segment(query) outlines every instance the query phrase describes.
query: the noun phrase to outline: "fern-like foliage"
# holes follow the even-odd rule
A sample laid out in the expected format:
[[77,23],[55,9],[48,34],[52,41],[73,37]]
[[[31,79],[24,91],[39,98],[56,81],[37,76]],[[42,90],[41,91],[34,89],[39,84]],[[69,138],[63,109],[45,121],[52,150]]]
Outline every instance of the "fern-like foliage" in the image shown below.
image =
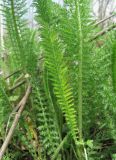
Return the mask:
[[19,65],[21,64],[21,54],[25,54],[22,51],[23,47],[22,46],[22,32],[20,32],[24,29],[25,31],[24,26],[26,26],[22,22],[22,17],[23,17],[25,13],[24,12],[24,8],[25,4],[24,1],[18,1],[20,2],[12,0],[8,1],[6,0],[2,3],[4,3],[3,10],[4,15],[7,29],[8,31],[8,35],[11,43],[11,47],[12,45],[14,52],[15,50],[15,54],[16,58],[14,59],[18,59],[20,64]]
[[[34,88],[33,92],[34,98],[34,105],[38,113],[37,114],[37,121],[38,129],[39,133],[40,145],[41,152],[44,157],[43,157],[44,159],[47,155],[48,156],[52,157],[54,153],[60,142],[60,138],[58,133],[58,129],[56,123],[56,119],[55,121],[54,115],[49,109],[48,104],[49,106],[48,100],[46,99],[44,91],[42,91],[40,85],[37,84],[39,83],[34,83],[37,85]],[[59,155],[58,157],[60,158]]]
[[[90,25],[90,17],[88,13],[89,9],[88,5],[90,1],[86,1],[82,0],[79,3],[81,19],[83,36],[83,49],[82,64],[83,62],[82,71],[82,85],[83,111],[83,134],[85,139],[89,137],[89,138],[93,138],[93,133],[90,133],[93,128],[99,128],[102,126],[104,130],[106,129],[108,134],[105,135],[106,132],[99,130],[101,131],[96,135],[98,136],[103,133],[102,138],[106,138],[110,137],[110,138],[114,135],[114,131],[113,127],[115,122],[111,120],[108,121],[107,117],[110,117],[111,113],[114,115],[114,107],[116,103],[115,101],[115,97],[112,91],[111,72],[111,51],[109,43],[105,43],[103,39],[100,40],[104,42],[104,45],[100,47],[96,47],[96,41],[94,42],[88,43],[88,39],[91,38],[91,31],[92,25]],[[71,79],[71,83],[73,90],[74,99],[74,103],[78,105],[78,90],[79,80],[78,82],[79,71],[78,69],[80,61],[79,54],[80,50],[79,43],[80,38],[79,37],[79,29],[76,12],[76,8],[75,4],[73,0],[64,0],[65,4],[63,8],[59,11],[60,16],[60,20],[58,26],[58,31],[63,42],[66,46],[65,60],[68,59],[70,72],[69,72]],[[115,75],[114,68],[113,70],[113,75]],[[97,141],[97,137],[94,137],[96,140]],[[100,124],[98,122],[100,118]],[[107,130],[106,127],[106,123],[107,125]],[[84,132],[85,130],[88,132]]]
[[[93,47],[88,51],[90,55],[89,58],[88,71],[89,72],[85,74],[86,78],[85,84],[84,97],[84,106],[88,106],[84,108],[84,110],[83,115],[87,125],[86,126],[83,122],[83,127],[85,128],[87,132],[83,134],[85,137],[89,137],[93,139],[96,143],[95,145],[99,144],[100,145],[99,139],[110,139],[114,138],[114,136],[115,132],[113,128],[115,128],[115,124],[114,120],[115,112],[114,110],[116,102],[115,99],[115,94],[113,93],[112,78],[112,71],[111,73],[112,67],[112,51],[110,45],[112,44],[109,35],[108,37],[109,39],[105,43],[104,39],[100,38],[99,41],[104,42],[102,46],[95,49],[96,43],[98,42],[92,42]],[[105,160],[109,153],[108,152],[103,154]],[[100,154],[94,153],[97,154],[94,156],[99,155],[97,159],[100,159],[101,153]],[[98,131],[96,133],[95,129],[96,130]]]
[[[78,131],[77,124],[76,116],[76,112],[74,108],[73,96],[72,95],[72,90],[69,83],[68,73],[68,69],[66,63],[65,63],[63,58],[64,56],[64,52],[65,48],[60,40],[56,32],[55,31],[52,19],[53,16],[51,10],[52,12],[52,3],[50,3],[50,1],[48,6],[46,1],[40,0],[41,1],[37,1],[36,5],[38,10],[39,20],[41,27],[41,34],[42,42],[41,40],[42,47],[45,57],[45,65],[48,71],[49,80],[52,82],[53,90],[54,93],[57,98],[57,100],[58,104],[65,116],[65,117],[67,124],[68,127],[71,132],[73,139],[74,137],[75,143],[77,140],[77,135]],[[47,14],[48,17],[47,20],[43,17]],[[43,5],[43,9],[41,12],[41,5]],[[44,9],[44,6],[47,6],[47,8],[45,7]],[[49,10],[49,14],[48,12]]]
[[112,75],[113,85],[115,93],[116,93],[116,41],[114,41],[113,43],[112,52],[113,50],[112,57]]
[[69,65],[69,68],[70,72],[69,73],[71,78],[70,78],[72,89],[73,87],[73,93],[76,106],[78,106],[78,97],[79,79],[79,74],[80,56],[80,32],[78,18],[78,9],[77,9],[79,6],[79,11],[81,23],[81,32],[83,35],[81,39],[82,39],[83,45],[82,65],[82,72],[83,76],[82,83],[84,83],[83,86],[83,90],[86,82],[87,85],[87,83],[85,79],[87,72],[88,68],[89,52],[88,52],[90,49],[89,45],[87,43],[88,38],[89,40],[91,30],[91,26],[89,26],[90,19],[90,15],[88,14],[90,9],[89,7],[90,1],[85,1],[83,0],[77,4],[77,1],[71,0],[73,1],[68,0],[64,0],[64,5],[62,9],[61,8],[59,14],[60,19],[58,25],[58,31],[63,42],[66,46],[66,53],[65,57],[68,61]]
[[[28,28],[27,22],[25,19],[26,14],[27,12],[26,5],[26,1],[24,0],[16,1],[18,0],[5,0],[3,3],[3,13],[5,21],[5,26],[8,34],[7,35],[7,42],[9,42],[12,48],[11,51],[8,47],[7,49],[10,53],[9,55],[9,59],[11,59],[11,64],[12,62],[14,67],[15,65],[15,68],[19,68],[19,67],[24,69],[24,71],[29,70],[28,72],[30,72],[30,65],[29,61],[31,61],[31,72],[33,69],[33,71],[35,70],[36,62],[36,58],[34,45],[35,39],[35,34],[29,29]],[[7,45],[6,46],[7,48]]]
[[[16,70],[17,68],[21,68],[23,73],[19,78],[14,80],[20,73],[11,76],[7,87],[11,88],[12,83],[16,84],[18,82],[24,77],[25,73],[29,73],[31,76],[26,83],[31,79],[32,88],[33,88],[32,94],[27,104],[27,110],[24,112],[20,121],[19,130],[15,131],[16,139],[14,138],[10,145],[11,145],[10,150],[18,138],[18,146],[19,150],[25,148],[28,152],[30,156],[35,159],[49,160],[47,159],[68,160],[77,159],[81,160],[86,158],[91,159],[111,159],[111,155],[115,152],[114,147],[116,131],[115,132],[116,124],[116,108],[116,54],[115,31],[108,32],[108,36],[103,35],[96,40],[90,42],[91,37],[100,28],[93,28],[90,17],[90,4],[91,0],[65,0],[62,6],[50,0],[33,0],[34,4],[36,7],[36,19],[38,23],[38,32],[32,29],[29,29],[26,19],[26,0],[3,0],[3,14],[7,33],[5,36],[5,48],[8,53],[8,57],[4,64],[8,66],[6,70]],[[9,111],[17,102],[22,97],[25,84],[11,93],[5,87],[4,81],[0,78],[0,135],[4,136],[3,130],[9,115],[7,114]],[[19,159],[24,156],[19,154]],[[38,60],[38,52],[41,56]],[[36,66],[38,63],[38,70],[36,70]],[[16,92],[16,96],[11,94]],[[12,158],[16,159],[17,155]],[[108,142],[111,142],[110,147]]]

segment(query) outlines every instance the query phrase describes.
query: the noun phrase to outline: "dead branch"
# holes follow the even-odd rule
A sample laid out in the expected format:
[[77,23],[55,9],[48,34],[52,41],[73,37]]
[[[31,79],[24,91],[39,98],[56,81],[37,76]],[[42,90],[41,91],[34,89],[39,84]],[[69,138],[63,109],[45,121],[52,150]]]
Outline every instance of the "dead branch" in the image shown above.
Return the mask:
[[22,69],[18,70],[12,73],[4,78],[6,80],[16,74],[20,72],[21,70]]
[[18,83],[14,86],[9,89],[9,92],[12,92],[19,87],[25,83],[26,83],[26,80],[24,80]]
[[108,32],[114,29],[115,27],[116,29],[116,24],[115,24],[111,26],[105,29],[104,29],[98,33],[91,39],[90,40],[89,42],[95,40],[101,36],[102,36]]
[[110,15],[110,16],[103,19],[95,24],[94,23],[94,27],[95,27],[107,20],[108,20],[116,15],[114,14]]
[[8,134],[0,150],[0,160],[2,160],[3,157],[10,142],[10,140],[11,140],[17,125],[20,117],[23,111],[25,106],[30,94],[32,89],[30,85],[29,85],[25,94],[21,101],[19,102],[20,106],[19,110],[18,111],[15,116],[14,120],[10,129],[9,130]]

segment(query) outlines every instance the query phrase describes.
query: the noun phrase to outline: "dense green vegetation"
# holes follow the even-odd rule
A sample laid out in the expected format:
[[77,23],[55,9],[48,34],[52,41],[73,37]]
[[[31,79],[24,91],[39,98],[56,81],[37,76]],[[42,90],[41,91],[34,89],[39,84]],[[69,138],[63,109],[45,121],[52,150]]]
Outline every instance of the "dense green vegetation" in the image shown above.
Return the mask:
[[[116,35],[115,24],[110,24],[112,29],[104,33],[104,35],[100,34],[96,36],[101,30],[100,26],[96,26],[91,13],[90,6],[91,0],[65,0],[63,7],[49,0],[33,0],[33,6],[35,9],[35,19],[37,26],[35,29],[29,28],[25,16],[27,12],[25,0],[3,0],[3,7],[4,24],[6,31],[4,38],[5,46],[0,51],[4,56],[0,61],[0,66],[3,73],[0,77],[0,147],[4,143],[15,119],[19,114],[20,116],[18,123],[14,129],[10,142],[3,156],[3,160],[116,160],[116,72]],[[30,86],[30,90],[26,100],[23,97],[28,90]],[[20,110],[22,106],[22,111]],[[1,156],[2,149],[0,153]]]

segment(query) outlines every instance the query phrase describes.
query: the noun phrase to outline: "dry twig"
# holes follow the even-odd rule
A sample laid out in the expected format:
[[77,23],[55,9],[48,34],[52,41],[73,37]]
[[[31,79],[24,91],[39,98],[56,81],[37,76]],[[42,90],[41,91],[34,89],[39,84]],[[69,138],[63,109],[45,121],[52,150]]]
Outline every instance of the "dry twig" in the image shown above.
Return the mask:
[[0,160],[2,160],[2,159],[7,148],[10,142],[10,140],[11,140],[17,125],[20,117],[23,111],[29,96],[31,92],[31,86],[29,85],[25,94],[21,101],[19,102],[18,106],[20,106],[19,110],[18,111],[15,116],[14,120],[10,129],[9,130],[8,134],[0,150]]
[[9,89],[10,92],[12,92],[19,87],[25,83],[26,83],[26,80],[24,80],[18,83],[14,86]]
[[12,73],[4,78],[6,80],[16,74],[20,72],[21,70],[22,69],[18,70]]
[[114,14],[113,14],[109,16],[94,24],[95,27],[104,22],[107,20],[108,20],[116,15]]
[[113,25],[109,27],[104,29],[98,33],[92,38],[89,40],[89,42],[95,40],[101,36],[102,36],[108,32],[114,29],[115,27],[116,29],[116,24]]

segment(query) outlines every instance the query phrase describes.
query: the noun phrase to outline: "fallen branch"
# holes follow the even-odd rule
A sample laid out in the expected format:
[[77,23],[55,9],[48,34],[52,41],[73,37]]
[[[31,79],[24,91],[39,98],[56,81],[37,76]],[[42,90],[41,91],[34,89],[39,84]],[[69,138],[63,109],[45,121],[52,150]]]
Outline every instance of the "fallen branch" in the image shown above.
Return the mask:
[[16,74],[20,72],[21,70],[22,69],[18,70],[12,73],[4,78],[6,80]]
[[10,140],[11,140],[17,125],[20,117],[23,111],[27,101],[31,92],[31,86],[29,85],[25,94],[21,101],[19,102],[20,106],[19,110],[18,111],[15,116],[14,120],[10,129],[9,130],[8,134],[0,150],[0,160],[2,160],[3,157],[10,142]]
[[38,60],[40,61],[44,59],[43,55],[42,58],[41,56]]
[[94,24],[94,28],[95,27],[107,20],[115,16],[115,14],[114,14],[110,15],[110,16],[105,18],[98,22]]
[[19,109],[21,105],[22,101],[21,100],[17,106],[13,108],[13,110],[9,116],[9,117],[6,127],[6,131],[5,136],[5,138],[8,132],[8,129],[9,123],[11,119],[12,116],[16,114],[16,113]]
[[104,29],[98,33],[91,39],[90,38],[89,42],[95,40],[101,36],[102,36],[108,32],[114,29],[115,27],[116,29],[116,24],[115,24],[111,26],[105,29]]
[[26,80],[24,80],[18,83],[14,86],[9,89],[9,92],[12,92],[19,87],[25,83],[26,83]]

